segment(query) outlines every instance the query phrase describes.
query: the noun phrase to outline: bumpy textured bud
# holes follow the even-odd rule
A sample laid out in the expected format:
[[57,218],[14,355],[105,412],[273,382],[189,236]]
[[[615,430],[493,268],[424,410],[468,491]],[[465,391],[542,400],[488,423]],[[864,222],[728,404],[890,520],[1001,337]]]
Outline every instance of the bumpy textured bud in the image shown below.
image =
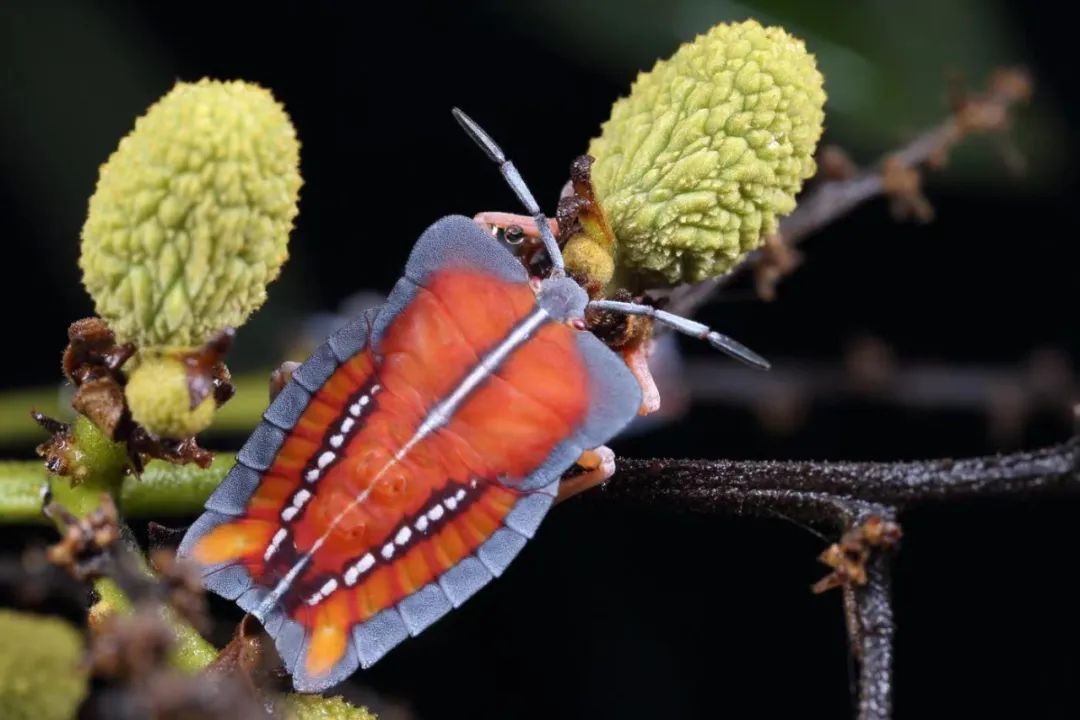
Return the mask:
[[288,694],[278,704],[278,710],[281,715],[288,720],[376,720],[376,716],[371,713],[365,708],[352,706],[345,702],[340,696],[325,698],[315,695]]
[[216,406],[212,394],[203,399],[194,409],[191,405],[187,369],[182,361],[172,356],[145,356],[131,373],[125,388],[125,396],[134,420],[157,436],[177,439],[190,437],[207,428],[212,422]]
[[203,81],[178,84],[136,121],[135,127],[103,166],[83,230],[80,262],[84,282],[99,312],[122,342],[134,341],[141,346],[197,347],[214,331],[240,324],[265,301],[267,284],[275,279],[287,255],[287,239],[297,212],[299,145],[290,118],[267,90],[244,82]]
[[741,23],[718,25],[638,77],[629,96],[617,101],[600,137],[593,139],[588,152],[597,159],[591,172],[595,190],[618,242],[616,265],[619,276],[638,275],[670,282],[695,281],[725,273],[777,228],[777,218],[795,209],[795,195],[816,169],[813,154],[823,126],[825,96],[822,77],[803,43],[779,28],[764,28],[754,20]]

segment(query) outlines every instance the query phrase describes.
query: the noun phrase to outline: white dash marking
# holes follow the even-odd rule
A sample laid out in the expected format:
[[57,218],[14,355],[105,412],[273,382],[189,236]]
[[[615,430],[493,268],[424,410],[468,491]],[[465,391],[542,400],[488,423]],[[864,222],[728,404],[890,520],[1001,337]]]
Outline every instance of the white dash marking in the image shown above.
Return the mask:
[[395,541],[398,545],[403,546],[408,542],[411,537],[411,529],[407,526],[402,526],[395,537]]
[[298,508],[302,507],[311,497],[311,493],[305,489],[300,489],[294,494],[293,503]]
[[343,433],[347,433],[351,430],[355,423],[354,419],[350,417],[346,417],[342,423],[341,430]]
[[267,548],[264,554],[264,560],[269,560],[275,553],[281,544],[287,536],[288,532],[286,528],[280,528],[273,537],[270,544]]
[[299,508],[295,506],[289,506],[284,509],[281,514],[282,519],[287,522],[292,521],[294,517],[298,514]]
[[359,578],[360,572],[357,565],[353,565],[345,572],[344,579],[347,587],[352,587]]
[[329,441],[330,445],[335,448],[340,448],[344,440],[344,436],[340,434],[336,434],[331,437]]
[[371,553],[367,553],[355,565],[359,572],[363,573],[370,569],[375,563],[375,558]]
[[306,473],[305,478],[308,482],[314,482],[318,479],[320,474],[318,469],[311,469]]
[[426,515],[423,515],[416,521],[415,526],[418,531],[424,534],[427,530],[429,522]]
[[478,485],[478,480],[474,478],[470,480],[470,487],[475,489]]
[[[537,307],[496,347],[484,356],[449,395],[431,409],[411,438],[402,446],[379,472],[377,479],[406,457],[411,449],[433,432],[445,425],[465,400],[516,348],[529,339],[534,331],[551,318],[542,307]],[[332,530],[346,515],[348,511],[366,499],[370,492],[370,488],[359,495],[330,522],[330,526],[294,564],[251,613],[262,622],[278,604],[284,593],[311,562],[313,557],[327,540]],[[359,398],[349,409],[349,414],[358,418],[362,409],[382,387],[376,384],[371,387],[369,395]],[[427,511],[426,517],[433,523],[443,517],[445,511],[442,504],[436,504]],[[324,452],[319,458],[317,465],[321,469],[334,460],[334,453]],[[388,542],[381,549],[381,555],[388,560],[394,555],[395,545]],[[361,573],[365,563],[374,564],[375,560],[369,553],[356,566]],[[448,507],[456,507],[458,501],[449,497],[445,502]],[[321,599],[321,593],[315,595]]]
[[448,510],[453,511],[457,508],[458,502],[454,497],[450,497],[445,500],[444,504]]
[[466,495],[465,489],[459,489],[455,495],[455,499],[459,502],[463,501]]
[[329,596],[331,594],[337,589],[338,585],[337,581],[333,578],[329,578],[320,589],[320,593],[325,596]]

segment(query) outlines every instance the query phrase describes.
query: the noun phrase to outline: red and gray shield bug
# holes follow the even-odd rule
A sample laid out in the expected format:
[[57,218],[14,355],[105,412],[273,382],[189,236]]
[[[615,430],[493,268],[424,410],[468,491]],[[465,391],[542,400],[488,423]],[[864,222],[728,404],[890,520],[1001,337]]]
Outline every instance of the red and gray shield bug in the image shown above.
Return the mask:
[[586,306],[627,314],[645,314],[756,365],[765,362],[746,348],[694,321],[630,302],[594,301],[564,272],[557,242],[524,181],[496,144],[462,112],[454,115],[498,167],[534,220],[552,260],[552,272],[534,281],[510,251],[471,219],[453,215],[437,221],[421,235],[385,304],[363,314],[330,336],[293,374],[239,453],[235,465],[184,538],[179,551],[199,564],[205,586],[254,615],[271,635],[298,691],[320,691],[371,665],[407,637],[418,634],[502,573],[534,533],[557,495],[562,474],[584,454],[603,445],[636,416],[642,398],[639,385],[620,357],[584,328]]

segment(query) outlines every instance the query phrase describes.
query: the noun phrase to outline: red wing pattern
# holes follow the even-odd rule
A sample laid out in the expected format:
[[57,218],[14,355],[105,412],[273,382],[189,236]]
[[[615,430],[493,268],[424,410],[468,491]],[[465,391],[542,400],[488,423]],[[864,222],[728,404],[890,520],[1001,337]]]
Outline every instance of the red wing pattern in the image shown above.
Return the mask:
[[[388,305],[341,330],[304,365],[267,411],[265,421],[238,454],[238,462],[180,548],[203,567],[205,584],[258,616],[273,636],[298,690],[318,690],[337,683],[361,665],[368,666],[408,635],[418,633],[503,571],[538,526],[557,488],[558,476],[597,433],[602,443],[633,415],[635,396],[597,416],[595,380],[605,358],[580,334],[544,311],[513,257],[491,257],[492,240],[467,219],[448,218],[425,233]],[[472,244],[487,242],[488,255],[472,261]],[[608,378],[607,393],[626,392],[625,383],[616,388]]]

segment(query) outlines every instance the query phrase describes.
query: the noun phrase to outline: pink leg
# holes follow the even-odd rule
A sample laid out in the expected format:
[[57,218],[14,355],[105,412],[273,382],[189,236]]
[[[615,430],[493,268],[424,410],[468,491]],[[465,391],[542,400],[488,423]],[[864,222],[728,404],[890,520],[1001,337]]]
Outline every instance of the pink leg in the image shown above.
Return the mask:
[[[478,212],[473,220],[489,229],[494,227],[505,228],[512,225],[520,226],[526,236],[536,238],[540,236],[539,231],[534,220],[531,216],[493,211]],[[556,220],[548,219],[549,226],[553,234],[558,235],[558,225]]]
[[561,502],[584,491],[602,484],[614,474],[615,468],[615,457],[613,451],[604,445],[592,450],[584,451],[577,461],[577,465],[585,469],[585,472],[563,480],[561,484],[556,502]]
[[623,353],[624,360],[631,372],[638,381],[642,391],[642,402],[638,415],[648,415],[660,409],[660,399],[659,392],[648,366],[648,356],[651,350],[651,341],[647,341],[632,350]]

